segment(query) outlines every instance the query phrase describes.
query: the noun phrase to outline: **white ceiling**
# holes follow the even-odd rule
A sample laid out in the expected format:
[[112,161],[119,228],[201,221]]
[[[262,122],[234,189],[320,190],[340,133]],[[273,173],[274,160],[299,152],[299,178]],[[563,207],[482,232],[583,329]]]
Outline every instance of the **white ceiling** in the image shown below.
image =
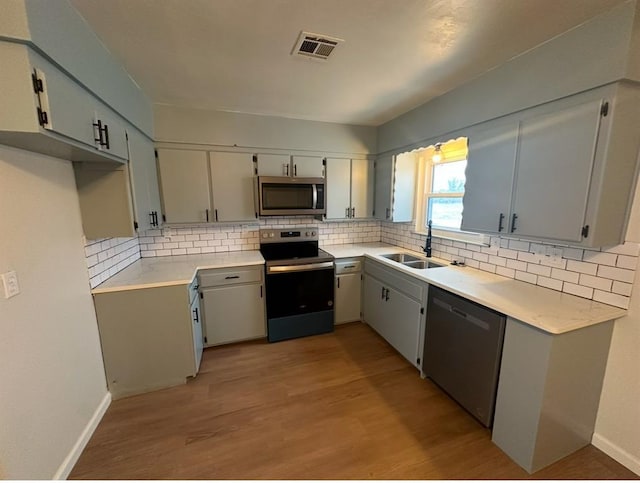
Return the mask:
[[[181,0],[71,0],[104,43],[155,103],[352,124],[379,125],[471,79],[521,53],[619,4],[622,0]],[[301,30],[337,37],[345,40],[326,62],[289,55]]]

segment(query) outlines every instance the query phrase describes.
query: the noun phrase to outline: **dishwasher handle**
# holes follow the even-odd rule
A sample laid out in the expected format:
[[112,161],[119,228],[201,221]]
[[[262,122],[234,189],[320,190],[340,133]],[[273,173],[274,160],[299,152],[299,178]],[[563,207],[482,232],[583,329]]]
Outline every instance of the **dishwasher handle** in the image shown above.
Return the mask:
[[435,304],[448,311],[452,313],[485,331],[490,331],[490,324],[453,306],[438,298],[434,296],[433,300]]

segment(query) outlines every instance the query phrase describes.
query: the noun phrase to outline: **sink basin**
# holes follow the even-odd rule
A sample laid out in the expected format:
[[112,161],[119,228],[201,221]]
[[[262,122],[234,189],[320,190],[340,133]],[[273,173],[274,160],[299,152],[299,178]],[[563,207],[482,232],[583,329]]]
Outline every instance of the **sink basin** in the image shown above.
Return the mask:
[[418,261],[423,261],[419,258],[408,254],[402,253],[395,253],[393,254],[389,254],[381,255],[382,257],[401,263],[411,262]]
[[403,266],[404,265],[411,268],[422,269],[441,267],[442,265],[428,261],[429,260],[417,260],[413,261],[403,262]]

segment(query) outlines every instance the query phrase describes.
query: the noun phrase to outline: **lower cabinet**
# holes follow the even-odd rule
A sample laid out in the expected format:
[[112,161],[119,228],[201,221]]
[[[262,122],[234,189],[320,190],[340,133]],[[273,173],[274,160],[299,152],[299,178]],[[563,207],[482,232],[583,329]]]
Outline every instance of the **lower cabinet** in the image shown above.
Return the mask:
[[364,320],[415,367],[420,369],[423,349],[420,343],[424,336],[426,286],[413,280],[409,277],[386,268],[380,264],[366,259],[365,264],[363,304]]
[[198,323],[194,322],[191,311],[198,306],[190,304],[189,291],[185,285],[169,286],[93,294],[100,336],[108,388],[114,399],[185,383],[187,377],[195,376],[198,370],[200,355],[197,342]]
[[217,345],[266,337],[265,309],[263,279],[263,265],[252,267],[230,268],[203,270],[198,275],[200,286],[204,325],[204,345],[208,347]]
[[361,320],[361,295],[362,277],[361,273],[362,261],[359,259],[340,259],[335,261],[335,296],[334,300],[335,304],[335,324],[339,324]]

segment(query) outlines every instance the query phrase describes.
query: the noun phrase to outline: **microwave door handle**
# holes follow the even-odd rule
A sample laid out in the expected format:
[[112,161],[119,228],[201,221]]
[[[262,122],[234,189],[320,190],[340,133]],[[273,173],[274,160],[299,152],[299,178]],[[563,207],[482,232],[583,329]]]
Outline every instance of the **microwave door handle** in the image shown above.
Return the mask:
[[314,184],[312,184],[312,205],[313,209],[317,209],[318,197],[317,186],[314,182]]

